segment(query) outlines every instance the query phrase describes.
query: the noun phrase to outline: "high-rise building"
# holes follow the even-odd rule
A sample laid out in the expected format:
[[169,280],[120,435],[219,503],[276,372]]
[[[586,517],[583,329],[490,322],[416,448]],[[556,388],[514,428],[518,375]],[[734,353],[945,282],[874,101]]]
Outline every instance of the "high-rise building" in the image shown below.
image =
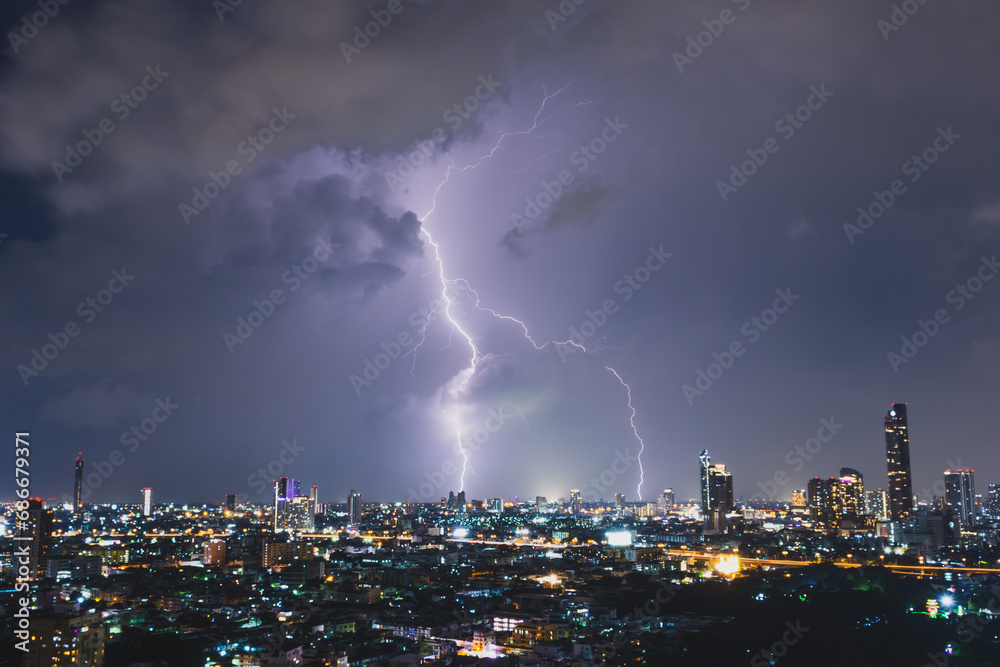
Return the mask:
[[501,513],[503,510],[503,503],[502,499],[498,498],[491,498],[487,499],[486,506],[486,511],[493,513]]
[[967,527],[977,524],[977,519],[974,477],[974,470],[960,470],[953,471],[949,470],[944,471],[944,477],[946,494],[945,500],[954,519],[961,522],[963,526]]
[[625,497],[623,493],[615,493],[615,504],[616,508],[620,509],[624,509],[625,505]]
[[813,521],[831,525],[836,519],[833,502],[835,478],[824,479],[815,477],[808,482],[808,505]]
[[893,403],[885,418],[885,437],[889,487],[888,491],[889,507],[889,518],[894,521],[905,521],[913,518],[913,499],[907,412],[906,404]]
[[544,513],[548,511],[548,505],[547,498],[543,496],[536,496],[536,513]]
[[153,491],[150,487],[141,488],[142,506],[142,515],[145,517],[150,517],[153,513]]
[[663,491],[658,498],[658,502],[663,510],[672,510],[675,504],[675,494],[673,488],[668,488],[663,490]]
[[49,558],[52,547],[52,528],[53,510],[45,508],[40,498],[29,498],[27,507],[28,521],[23,524],[17,523],[22,526],[18,532],[19,537],[30,538],[29,575],[30,579],[40,579],[45,577]]
[[204,564],[210,566],[224,566],[226,563],[226,544],[223,539],[215,538],[203,544],[203,560]]
[[872,491],[866,492],[866,513],[878,520],[885,520],[888,516],[888,504],[887,493],[881,488],[876,491]]
[[707,515],[710,510],[709,475],[709,469],[711,466],[710,457],[707,449],[701,451],[699,455],[700,475],[700,496],[702,512]]
[[351,489],[348,499],[348,506],[349,524],[355,526],[360,526],[362,514],[362,498],[361,494]]
[[865,497],[863,475],[856,470],[849,468],[841,468],[840,475],[834,488],[834,512],[839,520],[845,519],[855,521],[865,514]]
[[1000,485],[991,482],[988,488],[988,495],[984,507],[984,514],[991,519],[995,520],[1000,519]]
[[290,487],[288,477],[282,477],[274,482],[273,509],[273,526],[275,531],[281,530],[285,522],[284,518],[286,513],[287,504],[290,497]]
[[792,506],[795,508],[803,508],[808,506],[807,499],[807,491],[804,489],[800,489],[791,491],[791,496]]
[[733,479],[731,473],[727,471],[725,464],[711,464],[708,470],[709,511],[717,510],[724,516],[732,511],[734,507]]
[[571,489],[570,496],[571,511],[574,516],[582,513],[582,500],[581,491],[578,489]]
[[233,512],[236,510],[236,494],[227,494],[225,498],[225,504],[224,508],[226,511]]
[[49,613],[43,613],[32,617],[31,622],[32,639],[28,644],[28,652],[24,656],[23,664],[27,667],[60,667],[64,666],[85,667],[102,667],[104,663],[105,632],[100,611],[94,611],[83,615],[56,615]]
[[75,459],[75,470],[73,512],[75,514],[79,513],[82,505],[82,489],[84,465],[85,461],[81,451]]
[[318,486],[314,484],[311,488],[310,499],[310,512],[314,515],[320,512],[320,508],[318,497]]

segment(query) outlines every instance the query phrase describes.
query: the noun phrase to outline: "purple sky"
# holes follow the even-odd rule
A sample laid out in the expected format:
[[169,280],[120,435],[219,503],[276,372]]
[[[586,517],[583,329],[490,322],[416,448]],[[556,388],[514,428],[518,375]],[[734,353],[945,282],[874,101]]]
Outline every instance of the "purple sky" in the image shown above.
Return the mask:
[[[903,21],[888,2],[617,2],[589,0],[563,18],[557,2],[244,3],[220,16],[209,2],[73,2],[35,31],[25,29],[38,7],[25,1],[3,10],[8,34],[0,79],[0,315],[3,326],[0,426],[32,433],[32,494],[59,498],[71,492],[73,459],[82,450],[95,483],[87,500],[138,502],[140,487],[153,486],[158,501],[221,501],[226,492],[267,500],[264,482],[277,472],[319,486],[321,500],[343,502],[352,487],[371,500],[436,499],[462,484],[459,433],[470,462],[463,482],[469,498],[562,496],[579,486],[590,496],[638,498],[639,465],[625,389],[608,367],[630,386],[635,426],[645,443],[643,499],[672,486],[680,499],[697,496],[697,453],[704,448],[734,473],[736,495],[762,497],[761,484],[785,472],[777,497],[846,466],[859,469],[870,487],[886,486],[882,419],[893,401],[908,402],[915,491],[931,487],[946,467],[975,467],[980,493],[1000,477],[1000,450],[993,421],[1000,364],[1000,280],[993,281],[1000,228],[995,28],[1000,8],[981,2],[928,3]],[[818,434],[824,419],[843,426],[802,466],[793,452]],[[878,216],[855,229],[861,206]]]

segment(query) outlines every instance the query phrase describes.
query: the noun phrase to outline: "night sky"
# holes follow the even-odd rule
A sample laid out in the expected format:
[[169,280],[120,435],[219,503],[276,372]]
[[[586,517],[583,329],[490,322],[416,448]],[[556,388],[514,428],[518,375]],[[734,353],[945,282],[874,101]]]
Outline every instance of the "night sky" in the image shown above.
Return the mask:
[[[671,486],[681,499],[697,496],[699,450],[733,471],[737,496],[786,498],[809,479],[856,467],[870,489],[887,485],[882,420],[892,402],[908,402],[915,492],[931,487],[946,467],[975,467],[979,493],[1000,476],[996,413],[1000,359],[1000,184],[997,4],[979,0],[917,3],[752,0],[671,3],[552,0],[541,2],[92,2],[72,0],[36,30],[24,27],[40,9],[34,2],[8,3],[0,88],[0,306],[3,330],[0,422],[5,432],[31,431],[32,495],[62,499],[72,491],[74,456],[82,451],[95,484],[86,502],[138,502],[140,487],[153,486],[158,502],[221,502],[227,492],[265,503],[275,473],[318,485],[322,501],[344,502],[350,488],[373,500],[435,500],[462,485],[459,435],[470,464],[463,481],[468,498],[559,496],[586,485],[585,497],[638,499],[639,465],[624,382],[630,386],[635,426],[643,440],[644,500]],[[805,461],[795,453],[827,423],[837,432]],[[789,476],[771,495],[760,488],[780,470]],[[0,497],[13,499],[12,476],[4,476]]]

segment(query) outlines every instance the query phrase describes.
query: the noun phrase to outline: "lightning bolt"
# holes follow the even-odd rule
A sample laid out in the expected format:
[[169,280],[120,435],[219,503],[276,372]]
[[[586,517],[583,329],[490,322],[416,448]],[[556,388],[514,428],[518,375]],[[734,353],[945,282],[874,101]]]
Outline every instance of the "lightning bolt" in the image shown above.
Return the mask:
[[628,406],[631,411],[630,420],[634,435],[640,444],[640,450],[637,456],[637,460],[639,465],[640,477],[637,489],[638,500],[642,500],[641,490],[644,480],[644,472],[642,464],[641,456],[644,450],[644,442],[639,434],[635,424],[636,411],[632,404],[630,386],[625,382],[617,371],[609,366],[604,367],[612,373],[626,390]]
[[[549,102],[567,90],[571,84],[567,84],[550,95],[543,84],[543,98],[529,129],[510,132],[504,131],[490,149],[473,163],[460,167],[449,157],[444,177],[435,189],[431,199],[430,209],[419,219],[422,233],[433,250],[441,291],[419,331],[419,340],[407,354],[412,354],[411,379],[415,372],[418,350],[425,343],[429,327],[439,312],[449,321],[451,334],[457,332],[469,347],[469,359],[465,367],[448,382],[447,395],[456,400],[468,391],[480,363],[494,356],[480,351],[473,336],[467,332],[452,311],[457,308],[456,299],[461,292],[471,296],[476,309],[486,312],[498,319],[514,322],[520,326],[526,338],[536,350],[540,351],[551,345],[569,346],[586,353],[586,346],[571,339],[563,341],[550,341],[540,344],[533,339],[527,326],[523,321],[481,305],[478,292],[463,278],[448,278],[440,246],[428,229],[426,223],[436,210],[438,195],[450,181],[452,174],[475,169],[494,156],[506,138],[514,136],[534,136],[539,127],[559,113],[564,106],[578,106],[596,103],[592,101],[564,102],[544,119],[540,119]],[[626,389],[628,402],[631,413],[630,421],[634,434],[640,445],[639,458],[640,478],[637,490],[640,501],[644,475],[641,459],[644,443],[637,430],[634,421],[636,412],[631,402],[631,389],[613,368],[606,366]],[[459,491],[464,491],[466,473],[473,472],[467,449],[463,446],[461,421],[456,414],[453,418],[457,445],[463,461]]]

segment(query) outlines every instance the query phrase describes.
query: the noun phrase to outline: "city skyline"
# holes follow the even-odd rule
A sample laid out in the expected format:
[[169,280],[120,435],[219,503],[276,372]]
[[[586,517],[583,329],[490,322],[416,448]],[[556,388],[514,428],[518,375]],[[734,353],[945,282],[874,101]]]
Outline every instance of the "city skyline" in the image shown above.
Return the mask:
[[[795,494],[806,491],[806,487],[812,488],[817,481],[838,482],[837,476],[825,480],[820,476],[809,477],[800,488],[784,477],[780,488],[776,482],[757,483],[762,492],[749,497],[735,494],[733,476],[724,464],[712,464],[709,452],[703,449],[699,454],[699,496],[686,499],[700,506],[705,513],[707,507],[732,509],[734,499],[756,502],[766,501],[794,502]],[[945,500],[964,524],[981,510],[976,499],[981,497],[985,503],[988,496],[976,495],[972,469],[953,471],[949,468],[943,471],[939,481],[945,484],[939,490],[936,483],[910,494],[909,511],[912,516],[914,503],[925,503],[939,499]],[[906,403],[893,403],[884,418],[886,456],[889,473],[886,486],[887,515],[892,515],[894,499],[892,476],[894,471],[906,478],[898,487],[913,489],[909,477],[909,449],[907,407]],[[302,481],[288,477],[272,478],[273,492],[269,500],[226,493],[224,503],[228,506],[232,495],[233,501],[273,505],[276,524],[279,511],[277,500],[298,497],[308,500],[312,508],[320,506],[318,485],[312,485],[308,497],[300,493]],[[854,516],[868,508],[865,494],[875,488],[865,489],[863,472],[846,466],[840,468],[839,479],[841,483],[849,481],[858,483],[858,500],[840,501],[840,505],[850,504],[854,507],[848,513]],[[643,502],[639,498],[601,486],[598,479],[591,479],[592,487],[607,493],[585,498],[581,495],[581,501]],[[408,498],[398,497],[376,499],[370,502],[400,502],[437,504],[437,499],[428,495],[422,496],[410,488]],[[83,483],[84,459],[81,452],[75,459],[74,498],[79,499]],[[354,509],[355,497],[360,500],[361,494],[350,488],[344,501],[352,518],[357,516],[361,509]],[[562,499],[575,497],[579,489],[569,489],[569,496],[553,496]],[[822,492],[827,496],[842,493],[839,489],[831,488]],[[776,495],[767,493],[767,485],[784,491]],[[498,498],[509,499],[519,498],[521,494],[511,493]],[[142,505],[146,506],[145,491],[153,491],[144,487]],[[449,500],[454,498],[454,491],[446,489]],[[665,490],[672,498],[674,493],[671,487]],[[644,501],[651,504],[657,501],[654,497]],[[803,474],[810,474],[811,470],[804,466]],[[491,498],[484,496],[480,501],[487,502]],[[340,499],[322,502],[340,503]],[[130,504],[126,499],[118,504]],[[809,449],[803,448],[802,455]]]

